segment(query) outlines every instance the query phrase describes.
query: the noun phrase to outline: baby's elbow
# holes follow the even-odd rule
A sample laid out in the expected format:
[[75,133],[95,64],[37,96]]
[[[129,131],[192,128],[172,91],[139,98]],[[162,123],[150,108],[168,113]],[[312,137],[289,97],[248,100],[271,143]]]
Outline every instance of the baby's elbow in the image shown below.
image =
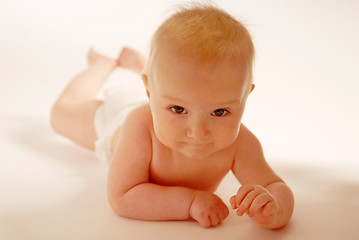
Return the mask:
[[110,206],[113,211],[116,215],[121,217],[125,217],[124,209],[120,206],[122,205],[118,203],[117,202],[109,201]]
[[286,222],[271,224],[258,224],[257,222],[257,225],[264,229],[271,230],[277,230],[285,227],[288,223],[288,221],[284,221]]
[[125,204],[125,201],[123,200],[123,196],[117,197],[113,197],[109,196],[108,198],[109,204],[111,208],[115,214],[121,217],[128,217],[128,212],[127,214],[128,208]]

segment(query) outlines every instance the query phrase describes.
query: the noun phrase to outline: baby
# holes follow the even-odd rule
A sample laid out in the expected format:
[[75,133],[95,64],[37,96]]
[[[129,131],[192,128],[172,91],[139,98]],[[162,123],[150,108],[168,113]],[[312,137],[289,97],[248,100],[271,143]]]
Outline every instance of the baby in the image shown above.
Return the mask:
[[[293,212],[294,200],[291,190],[266,162],[260,143],[253,133],[241,122],[247,99],[254,88],[252,80],[252,69],[254,54],[254,48],[250,35],[244,26],[224,11],[212,6],[202,5],[195,5],[188,8],[182,8],[162,24],[154,34],[148,60],[132,49],[124,48],[116,60],[100,55],[91,49],[88,55],[88,68],[77,76],[69,83],[52,108],[51,123],[55,131],[84,147],[94,150],[109,162],[108,187],[109,203],[116,214],[129,218],[148,220],[176,220],[195,219],[202,227],[212,227],[221,223],[229,214],[228,206],[213,193],[225,175],[231,170],[242,186],[228,201],[239,217],[246,213],[260,226],[267,229],[275,229],[284,226],[289,220]],[[103,101],[97,99],[98,92],[109,75],[117,67],[131,69],[141,74],[145,88],[142,93],[147,93],[146,99],[136,99],[136,93],[125,91],[106,97]]]

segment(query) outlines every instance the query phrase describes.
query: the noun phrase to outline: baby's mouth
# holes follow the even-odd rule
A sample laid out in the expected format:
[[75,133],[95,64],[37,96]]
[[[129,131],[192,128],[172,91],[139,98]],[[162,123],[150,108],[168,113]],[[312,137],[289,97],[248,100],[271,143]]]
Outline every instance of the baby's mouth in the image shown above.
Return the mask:
[[186,142],[186,144],[195,148],[202,148],[206,147],[209,143],[208,142],[202,143]]

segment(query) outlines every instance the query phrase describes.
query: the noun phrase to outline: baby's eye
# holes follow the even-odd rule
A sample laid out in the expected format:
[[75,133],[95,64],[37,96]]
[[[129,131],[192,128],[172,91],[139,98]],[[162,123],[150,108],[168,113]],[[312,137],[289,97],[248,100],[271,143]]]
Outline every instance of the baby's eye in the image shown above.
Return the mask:
[[215,110],[210,114],[214,116],[220,117],[224,116],[228,114],[228,111],[224,109],[217,109]]
[[179,114],[185,114],[187,113],[187,109],[186,111],[183,107],[178,106],[174,106],[170,108],[174,113]]

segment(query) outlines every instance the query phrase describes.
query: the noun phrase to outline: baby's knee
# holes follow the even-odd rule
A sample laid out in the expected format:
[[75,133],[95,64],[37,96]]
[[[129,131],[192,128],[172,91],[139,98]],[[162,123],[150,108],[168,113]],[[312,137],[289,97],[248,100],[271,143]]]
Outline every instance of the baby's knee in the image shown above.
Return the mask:
[[57,133],[61,134],[62,130],[62,126],[64,123],[64,115],[66,111],[65,103],[64,103],[61,101],[57,101],[52,107],[50,113],[50,125],[54,131],[55,130]]

